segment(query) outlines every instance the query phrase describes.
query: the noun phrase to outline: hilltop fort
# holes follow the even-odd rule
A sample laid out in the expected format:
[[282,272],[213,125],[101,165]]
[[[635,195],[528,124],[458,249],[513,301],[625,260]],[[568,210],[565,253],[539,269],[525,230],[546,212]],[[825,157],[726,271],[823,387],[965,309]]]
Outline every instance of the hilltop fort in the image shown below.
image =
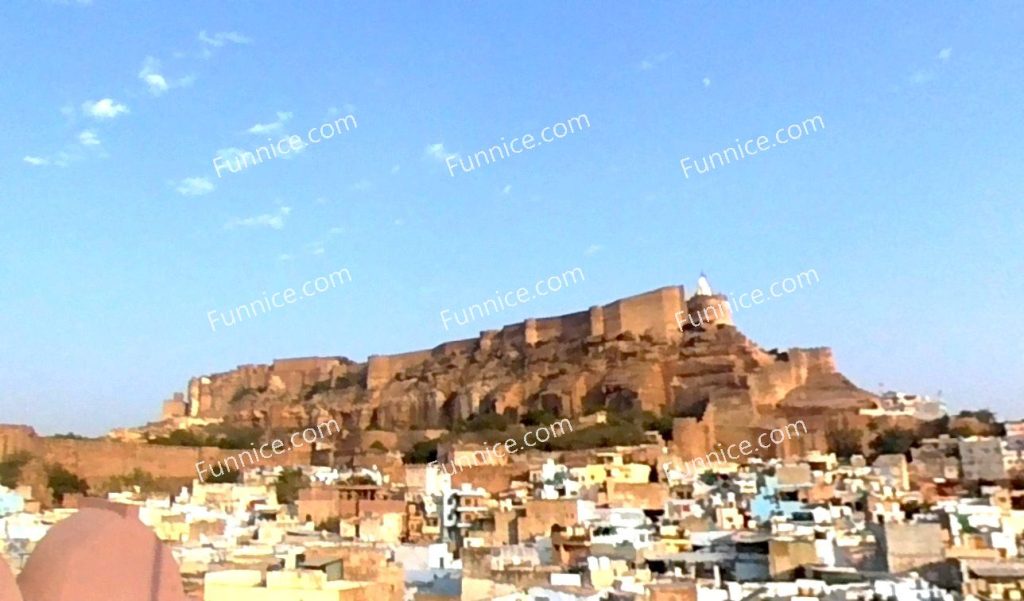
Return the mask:
[[[365,363],[341,357],[311,357],[274,360],[271,364],[238,366],[235,370],[191,378],[186,391],[163,403],[163,419],[170,422],[222,421],[277,428],[298,428],[335,418],[350,433],[369,430],[400,431],[444,429],[477,415],[496,414],[516,419],[535,409],[570,419],[603,410],[639,409],[676,419],[677,437],[701,450],[712,444],[733,442],[774,427],[794,414],[805,420],[826,419],[877,406],[877,398],[853,385],[838,372],[828,348],[763,350],[736,329],[724,295],[714,293],[704,276],[688,298],[682,285],[661,288],[567,315],[534,319],[483,332],[473,338],[443,343],[431,349],[392,355],[371,355]],[[677,320],[679,312],[702,315],[697,326]],[[801,445],[824,446],[820,436],[811,435]]]

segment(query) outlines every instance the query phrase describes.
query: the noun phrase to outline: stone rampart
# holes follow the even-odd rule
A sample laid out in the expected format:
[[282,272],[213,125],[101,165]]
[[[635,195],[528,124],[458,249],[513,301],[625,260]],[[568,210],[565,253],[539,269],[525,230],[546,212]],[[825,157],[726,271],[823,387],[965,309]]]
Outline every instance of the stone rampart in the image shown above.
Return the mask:
[[[0,425],[0,461],[15,452],[26,452],[46,464],[59,464],[93,484],[98,484],[108,478],[127,474],[139,468],[158,478],[196,478],[195,464],[202,459],[208,464],[239,454],[243,450],[223,449],[212,447],[185,447],[127,443],[108,440],[86,440],[39,437],[31,427]],[[277,466],[311,464],[310,449],[300,447],[268,459],[260,458],[259,466]]]

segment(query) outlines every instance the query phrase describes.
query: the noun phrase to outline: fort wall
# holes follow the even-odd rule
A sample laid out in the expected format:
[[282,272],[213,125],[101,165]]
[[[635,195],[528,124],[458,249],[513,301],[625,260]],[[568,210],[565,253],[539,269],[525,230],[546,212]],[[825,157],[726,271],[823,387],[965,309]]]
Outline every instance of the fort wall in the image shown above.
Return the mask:
[[[109,478],[127,474],[138,468],[158,478],[177,478],[190,479],[196,477],[196,463],[201,460],[209,464],[238,454],[243,451],[210,447],[185,447],[127,443],[108,440],[83,440],[40,437],[31,427],[0,425],[0,461],[16,452],[26,452],[46,464],[60,464],[73,473],[96,485]],[[257,465],[269,467],[307,464],[311,463],[311,448],[300,447],[267,459],[261,457]]]
[[421,350],[393,355],[373,355],[368,358],[367,379],[366,385],[368,390],[375,391],[393,379],[394,375],[400,372],[429,360],[432,356],[432,350]]
[[0,460],[3,460],[14,454],[22,452],[32,452],[35,448],[35,440],[37,436],[33,428],[29,426],[17,425],[0,424]]
[[780,358],[773,363],[763,366],[759,371],[747,378],[751,397],[758,400],[759,406],[775,406],[792,390],[808,381],[808,376],[835,373],[835,364],[831,349],[825,348],[814,348],[812,349],[792,349],[780,354]]
[[486,332],[481,332],[480,338],[473,338],[443,343],[432,350],[434,354],[439,353],[445,355],[468,354],[473,352],[482,345]]
[[[335,357],[311,357],[275,360],[271,365],[244,365],[231,372],[196,378],[189,381],[186,405],[190,416],[219,418],[229,413],[231,400],[241,388],[282,390],[295,394],[319,381],[336,377],[340,374],[366,369],[366,388],[372,393],[381,389],[399,373],[438,356],[475,352],[478,348],[489,350],[495,345],[508,346],[534,345],[550,340],[565,339],[574,340],[597,336],[613,338],[627,332],[639,335],[647,334],[663,340],[680,336],[674,315],[686,306],[683,286],[669,286],[615,301],[603,306],[594,306],[588,310],[550,318],[528,319],[516,324],[510,324],[497,331],[485,331],[475,338],[443,343],[433,349],[390,355],[371,355],[365,364],[343,363],[343,359]],[[172,405],[166,408],[171,415],[181,409]]]
[[591,320],[589,311],[585,311],[562,316],[532,320],[535,324],[536,340],[540,342],[562,338],[569,339],[582,339],[591,335]]
[[604,325],[604,336],[614,337],[626,332],[630,332],[638,335],[648,333],[660,339],[679,337],[679,334],[674,315],[685,307],[683,286],[670,286],[637,295],[608,304],[603,307]]

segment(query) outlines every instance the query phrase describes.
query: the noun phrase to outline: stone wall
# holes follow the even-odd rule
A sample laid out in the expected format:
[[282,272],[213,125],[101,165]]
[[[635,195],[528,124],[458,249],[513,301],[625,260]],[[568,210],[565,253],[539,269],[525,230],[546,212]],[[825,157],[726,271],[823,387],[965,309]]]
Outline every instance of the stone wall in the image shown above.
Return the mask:
[[[732,444],[748,437],[750,426],[783,407],[806,408],[817,406],[848,410],[871,404],[869,396],[837,373],[829,348],[764,351],[732,326],[679,331],[675,313],[722,299],[718,295],[685,299],[683,286],[669,286],[563,316],[533,319],[480,333],[478,337],[442,343],[434,348],[393,355],[373,355],[362,365],[342,358],[320,357],[280,360],[265,366],[245,365],[232,372],[192,379],[188,393],[188,415],[246,420],[279,426],[304,424],[320,412],[331,412],[350,430],[372,427],[400,430],[422,427],[445,428],[476,413],[495,412],[514,417],[537,407],[568,417],[581,415],[587,406],[637,408],[663,415],[702,415],[708,443]],[[245,387],[258,393],[253,403],[235,404],[231,402]],[[167,414],[178,414],[181,408],[169,405]],[[717,323],[729,323],[728,315],[721,314]],[[342,375],[353,386],[335,382]],[[315,395],[305,395],[320,382]]]
[[195,417],[220,418],[231,411],[231,401],[239,390],[248,389],[255,391],[269,390],[294,394],[318,382],[361,372],[362,366],[337,357],[307,357],[275,360],[269,365],[241,365],[231,371],[191,379],[188,384],[186,403],[189,409],[188,414]]
[[709,434],[706,428],[706,424],[701,423],[695,418],[675,418],[673,422],[672,451],[675,455],[688,459],[695,457],[701,457],[708,452],[709,444]]
[[366,384],[368,391],[374,392],[394,378],[395,374],[420,364],[428,360],[433,356],[431,350],[422,350],[393,355],[371,355],[368,359]]
[[[24,451],[46,464],[61,464],[71,472],[95,485],[110,477],[125,475],[136,469],[144,470],[157,478],[176,478],[191,479],[196,477],[196,463],[201,460],[209,465],[231,456],[236,456],[242,451],[207,447],[198,448],[126,443],[107,440],[84,440],[51,438],[38,436],[32,428],[24,426],[0,426],[0,459],[4,459],[13,452]],[[261,458],[259,465],[268,467],[307,464],[311,462],[310,451],[303,447],[266,459]]]
[[546,536],[550,534],[553,526],[569,527],[580,522],[579,507],[579,501],[575,499],[553,499],[549,500],[535,499],[527,499],[525,506],[525,517],[518,519],[519,533],[519,541],[524,542],[538,536]]
[[[480,349],[488,351],[496,344],[507,347],[519,347],[554,340],[582,340],[592,336],[616,337],[628,331],[636,335],[650,334],[659,339],[673,339],[679,336],[674,314],[686,306],[683,286],[669,286],[633,296],[584,311],[550,318],[532,319],[506,326],[498,331],[484,331],[476,338],[443,343],[432,349],[389,355],[371,355],[365,364],[355,364],[338,357],[310,357],[274,360],[271,365],[243,365],[231,371],[192,379],[188,383],[186,403],[189,415],[198,417],[221,418],[231,411],[231,401],[240,389],[269,390],[295,395],[318,382],[365,370],[365,385],[371,395],[393,380],[396,374],[437,357],[472,353]],[[166,417],[181,412],[177,405],[167,406]]]
[[778,360],[762,367],[759,371],[747,378],[751,397],[757,400],[758,405],[775,407],[789,392],[808,381],[810,376],[835,373],[835,365],[831,350],[827,348],[815,348],[813,349],[791,349],[787,352],[778,354]]
[[35,449],[35,440],[37,436],[33,428],[29,426],[19,425],[0,424],[0,460],[3,460],[16,453],[25,452],[33,452]]
[[659,338],[672,339],[678,337],[679,332],[675,319],[675,314],[686,307],[683,286],[670,286],[630,297],[605,305],[602,310],[604,321],[603,329],[606,336],[613,337],[628,331],[638,335],[649,332]]

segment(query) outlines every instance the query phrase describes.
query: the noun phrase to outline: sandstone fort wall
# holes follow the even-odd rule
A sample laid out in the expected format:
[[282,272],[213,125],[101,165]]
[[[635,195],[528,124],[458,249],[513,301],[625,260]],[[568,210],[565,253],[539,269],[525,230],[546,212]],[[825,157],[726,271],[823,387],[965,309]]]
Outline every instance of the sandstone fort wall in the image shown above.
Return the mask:
[[[237,455],[242,451],[207,447],[196,448],[127,443],[108,440],[83,440],[50,438],[38,436],[31,427],[0,425],[0,461],[17,452],[26,452],[46,464],[61,464],[70,471],[94,484],[111,477],[125,475],[137,468],[148,472],[158,478],[194,478],[196,474],[195,464],[201,460],[209,464]],[[311,463],[311,451],[304,448],[297,448],[281,455],[273,455],[271,459],[261,459],[258,465],[267,467],[306,464]]]
[[[270,365],[243,365],[232,371],[192,379],[189,383],[186,403],[192,416],[221,418],[230,411],[230,401],[239,389],[246,388],[257,390],[279,387],[295,394],[319,381],[358,372],[365,366],[365,385],[370,392],[378,390],[401,372],[438,356],[475,352],[479,349],[488,350],[494,345],[511,346],[534,345],[547,341],[561,339],[583,339],[593,336],[615,337],[626,332],[638,335],[647,333],[661,339],[679,336],[674,314],[686,306],[683,286],[669,286],[619,300],[584,311],[556,317],[527,320],[506,326],[497,331],[483,331],[475,338],[443,343],[435,348],[392,355],[371,355],[365,364],[346,364],[338,357],[310,357],[276,360]],[[178,403],[167,404],[164,417],[173,417],[182,411]]]

